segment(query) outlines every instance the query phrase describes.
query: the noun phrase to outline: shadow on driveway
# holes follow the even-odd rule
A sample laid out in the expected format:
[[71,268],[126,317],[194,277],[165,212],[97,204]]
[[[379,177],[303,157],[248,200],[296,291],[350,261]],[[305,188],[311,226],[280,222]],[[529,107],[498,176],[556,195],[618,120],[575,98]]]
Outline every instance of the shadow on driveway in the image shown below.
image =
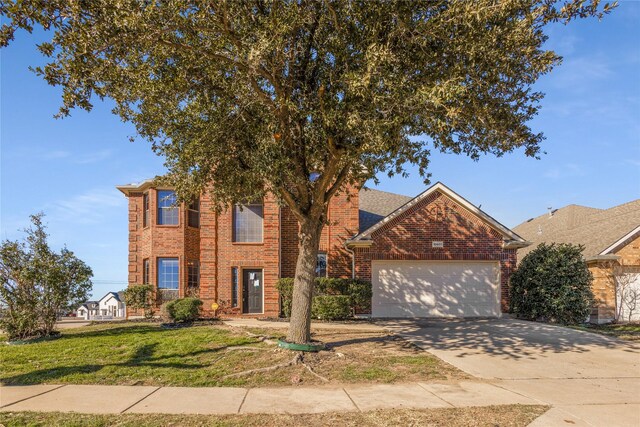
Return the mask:
[[456,356],[460,358],[476,354],[485,354],[513,359],[534,358],[546,353],[582,353],[594,351],[594,349],[614,349],[640,355],[640,346],[613,338],[554,325],[510,319],[398,319],[379,321],[381,325],[404,336],[409,337],[423,348],[429,350],[456,350]]

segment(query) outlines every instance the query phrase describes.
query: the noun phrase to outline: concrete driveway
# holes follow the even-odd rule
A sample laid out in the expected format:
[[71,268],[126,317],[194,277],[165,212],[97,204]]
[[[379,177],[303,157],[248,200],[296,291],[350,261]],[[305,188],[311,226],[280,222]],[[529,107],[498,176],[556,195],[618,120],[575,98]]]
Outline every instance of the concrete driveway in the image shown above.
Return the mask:
[[615,339],[562,327],[504,318],[483,320],[401,320],[380,322],[383,326],[469,374],[525,396],[553,406],[551,410],[537,420],[535,425],[625,425],[640,426],[640,346]]

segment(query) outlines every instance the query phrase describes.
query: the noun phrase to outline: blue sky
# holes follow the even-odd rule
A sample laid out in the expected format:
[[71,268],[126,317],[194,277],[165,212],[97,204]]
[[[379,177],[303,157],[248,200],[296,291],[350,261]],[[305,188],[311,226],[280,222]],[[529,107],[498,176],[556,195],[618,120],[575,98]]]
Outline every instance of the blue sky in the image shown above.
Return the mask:
[[[602,208],[617,205],[640,197],[640,2],[622,1],[620,7],[601,22],[591,19],[550,27],[548,47],[564,56],[564,63],[539,81],[536,88],[546,93],[541,114],[531,123],[534,129],[546,133],[543,149],[548,153],[539,160],[527,158],[519,151],[501,158],[485,157],[477,163],[459,156],[434,153],[431,159],[432,182],[441,181],[506,225],[512,227],[527,219],[545,213],[547,207],[558,208],[572,203]],[[59,105],[60,89],[49,86],[26,68],[43,62],[34,46],[44,40],[43,35],[20,33],[11,46],[0,51],[0,167],[0,239],[21,237],[20,229],[28,225],[28,215],[40,211],[46,212],[52,246],[59,247],[65,244],[94,269],[94,296],[99,297],[108,291],[123,289],[127,279],[127,206],[125,197],[115,189],[115,185],[134,182],[163,173],[163,162],[144,141],[129,142],[128,137],[135,134],[133,128],[110,113],[110,103],[98,103],[92,112],[74,111],[71,117],[60,120],[53,119]],[[407,178],[382,176],[378,189],[413,196],[425,189],[422,180],[415,171]]]

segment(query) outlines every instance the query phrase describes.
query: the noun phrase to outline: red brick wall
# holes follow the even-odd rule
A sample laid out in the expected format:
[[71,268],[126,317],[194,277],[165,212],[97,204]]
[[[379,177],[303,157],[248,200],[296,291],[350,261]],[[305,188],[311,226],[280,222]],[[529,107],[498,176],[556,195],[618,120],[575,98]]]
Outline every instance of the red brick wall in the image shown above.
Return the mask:
[[[297,253],[297,221],[288,209],[279,206],[274,197],[268,196],[264,201],[263,243],[232,243],[232,210],[227,210],[217,215],[212,209],[212,203],[207,195],[201,196],[200,229],[187,227],[187,211],[184,206],[180,206],[180,220],[177,226],[157,226],[157,190],[149,189],[150,212],[149,225],[143,228],[143,193],[131,193],[129,197],[129,285],[142,283],[143,260],[148,258],[150,262],[150,273],[149,282],[157,286],[157,258],[164,257],[180,258],[180,297],[184,296],[188,272],[187,261],[200,260],[200,297],[204,303],[205,314],[212,315],[211,304],[217,302],[222,308],[219,313],[233,315],[242,313],[242,268],[263,269],[264,303],[264,315],[274,316],[279,314],[279,296],[275,287],[278,277],[290,277],[294,276]],[[321,250],[328,252],[328,274],[335,277],[348,277],[351,273],[351,259],[343,246],[345,239],[354,235],[358,228],[358,190],[352,187],[350,198],[346,192],[336,194],[329,207],[329,225],[325,226],[321,240]],[[239,268],[239,307],[231,308],[232,267]]]
[[[398,217],[383,226],[372,234],[373,245],[368,248],[356,248],[356,274],[359,279],[371,280],[371,260],[493,260],[500,262],[501,282],[501,303],[503,312],[508,309],[508,281],[511,273],[515,267],[516,251],[502,248],[503,244],[502,236],[453,200],[438,192],[434,193]],[[432,241],[443,241],[444,248],[432,248]]]
[[[198,260],[200,256],[200,229],[187,226],[187,210],[180,206],[179,224],[175,225],[157,225],[157,189],[150,189],[144,193],[131,193],[129,199],[129,284],[143,284],[143,260],[149,259],[150,266],[149,283],[157,287],[157,258],[178,258],[180,266],[180,281],[179,296],[184,297],[187,280],[187,261]],[[149,197],[149,217],[147,227],[143,227],[143,196],[146,192]],[[128,315],[140,315],[131,311]]]
[[[275,288],[276,283],[279,277],[279,248],[280,244],[279,227],[280,208],[273,197],[269,196],[264,199],[263,243],[232,243],[232,210],[229,209],[217,215],[210,210],[210,202],[207,198],[203,197],[202,215],[205,220],[201,225],[202,229],[201,248],[201,295],[206,309],[210,308],[213,302],[220,304],[222,308],[219,312],[226,314],[242,314],[242,268],[263,269],[264,305],[264,315],[275,316],[279,314],[279,296]],[[232,288],[232,267],[239,268],[239,282],[238,307],[231,308]]]
[[[224,308],[218,312],[233,315],[242,313],[242,268],[263,268],[264,304],[264,316],[276,316],[279,312],[279,298],[275,285],[279,277],[293,277],[298,250],[297,243],[298,222],[288,209],[279,206],[271,195],[264,200],[264,227],[262,244],[232,243],[232,211],[228,210],[217,214],[211,209],[212,203],[206,195],[201,198],[200,229],[187,227],[187,211],[180,207],[180,223],[176,226],[161,226],[156,223],[157,194],[155,189],[149,189],[150,215],[148,228],[142,226],[142,207],[143,193],[132,193],[129,198],[129,284],[142,283],[143,259],[150,259],[150,283],[156,285],[157,257],[177,257],[180,261],[180,296],[184,296],[187,279],[187,261],[200,259],[200,296],[203,300],[206,314],[213,314],[210,309],[212,303],[217,302]],[[372,237],[373,247],[356,249],[356,273],[359,278],[371,280],[371,260],[379,259],[468,260],[494,260],[500,262],[502,286],[502,304],[505,311],[508,304],[508,279],[515,265],[516,257],[515,250],[503,250],[501,235],[489,227],[454,201],[439,193],[434,194],[375,232]],[[328,221],[321,238],[320,249],[328,253],[328,275],[332,277],[349,277],[351,273],[351,257],[344,247],[344,241],[358,231],[358,188],[351,188],[333,198],[329,208]],[[232,267],[239,267],[239,307],[231,309]],[[444,249],[435,249],[430,246],[433,240],[444,241]]]
[[[328,223],[324,228],[321,236],[319,250],[327,253],[327,276],[332,277],[351,277],[351,257],[344,247],[345,240],[357,234],[359,226],[359,193],[357,187],[349,187],[334,196],[329,205],[328,214]],[[294,277],[298,250],[298,224],[296,218],[286,206],[282,211],[282,277]]]

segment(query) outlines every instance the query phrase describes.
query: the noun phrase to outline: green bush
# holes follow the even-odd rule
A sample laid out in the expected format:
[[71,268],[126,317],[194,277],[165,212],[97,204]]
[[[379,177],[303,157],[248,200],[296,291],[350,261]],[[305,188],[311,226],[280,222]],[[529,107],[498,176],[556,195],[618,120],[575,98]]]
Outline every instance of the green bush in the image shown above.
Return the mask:
[[583,323],[589,314],[593,303],[593,295],[591,287],[592,278],[582,254],[583,247],[569,244],[554,244],[548,245],[543,243],[524,257],[516,271],[512,274],[510,282],[510,311],[519,317],[531,320],[538,320],[568,324]]
[[285,318],[289,318],[291,315],[291,311],[293,291],[294,278],[282,278],[277,281],[276,287],[280,295],[281,301],[281,308],[282,314]]
[[130,310],[142,310],[146,319],[153,317],[153,297],[154,289],[153,285],[147,284],[138,284],[134,285],[131,285],[123,291],[125,303]]
[[[370,308],[372,291],[370,282],[356,279],[332,278],[317,278],[314,290],[314,299],[320,296],[348,296],[350,310],[353,314],[356,310],[364,312],[368,311]],[[282,309],[282,315],[288,318],[291,314],[291,310],[294,278],[281,278],[276,285],[281,297]]]
[[188,297],[173,300],[163,304],[161,309],[162,317],[173,322],[188,322],[196,320],[199,316],[203,302],[197,298]]
[[351,300],[349,296],[345,295],[318,295],[314,297],[312,305],[312,317],[322,320],[342,320],[351,317],[351,305],[350,307]]
[[348,279],[320,277],[316,279],[315,295],[347,295],[348,289]]
[[360,312],[369,313],[371,309],[372,287],[370,282],[362,280],[355,279],[348,281],[348,288],[346,294],[351,298],[351,306],[354,310],[354,313]]

